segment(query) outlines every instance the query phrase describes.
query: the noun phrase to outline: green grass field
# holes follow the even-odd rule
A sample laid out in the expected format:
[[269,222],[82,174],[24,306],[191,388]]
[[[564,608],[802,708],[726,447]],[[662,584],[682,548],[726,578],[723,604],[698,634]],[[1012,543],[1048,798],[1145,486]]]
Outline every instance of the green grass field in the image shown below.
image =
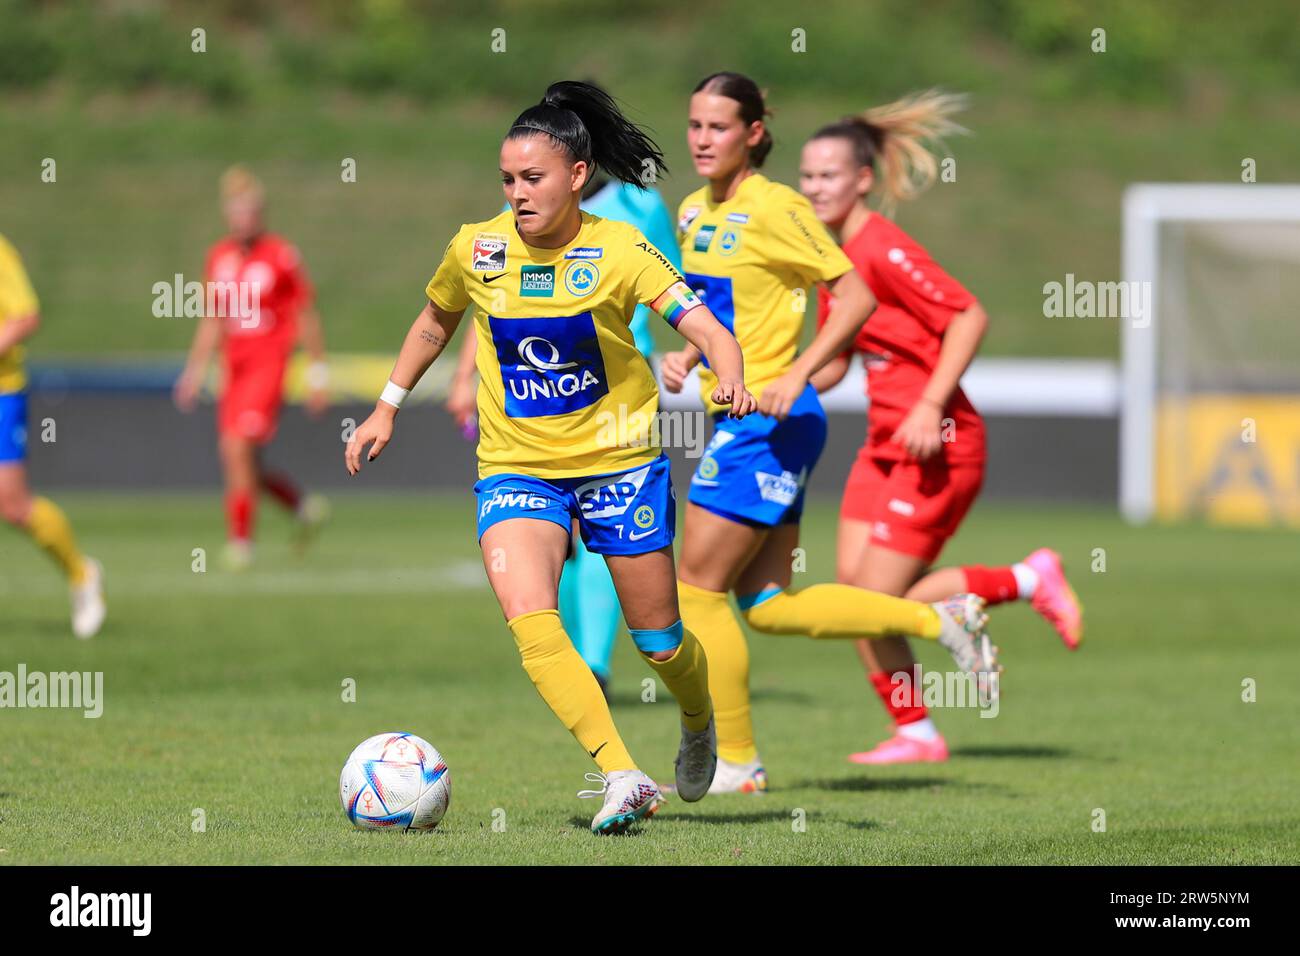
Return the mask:
[[[845,763],[844,754],[880,739],[885,725],[848,646],[758,635],[753,639],[754,716],[773,789],[765,796],[712,797],[690,807],[676,801],[630,836],[599,839],[586,830],[595,802],[574,799],[591,764],[534,693],[481,574],[466,501],[452,496],[340,496],[331,528],[304,559],[292,557],[286,521],[265,507],[259,570],[243,577],[220,571],[221,515],[217,496],[63,496],[85,546],[106,564],[111,617],[99,639],[83,644],[69,636],[62,583],[28,542],[0,528],[0,671],[103,671],[105,710],[97,721],[68,710],[0,710],[0,863],[394,863],[1089,864],[1296,863],[1300,858],[1297,670],[1294,535],[1192,528],[1132,530],[1104,512],[980,507],[946,556],[949,561],[1002,562],[1048,540],[1065,554],[1087,609],[1089,642],[1071,656],[1033,613],[1021,606],[995,610],[993,626],[1007,665],[1000,715],[989,721],[970,709],[935,714],[955,753],[946,765],[867,769]],[[352,831],[337,804],[337,775],[350,749],[368,735],[400,728],[425,736],[441,749],[452,769],[453,805],[432,835]],[[644,770],[670,780],[677,722],[667,693],[643,704],[640,682],[650,675],[625,638],[615,662],[615,719]],[[819,502],[806,520],[807,581],[828,579],[833,570],[834,510]],[[192,572],[192,549],[208,549],[209,571]],[[923,646],[922,663],[942,668],[946,655]],[[1106,572],[1088,571],[1095,548],[1105,548]],[[1241,701],[1245,678],[1257,680],[1258,702]],[[341,700],[344,679],[356,680],[356,703]],[[196,807],[206,813],[206,832],[190,828]],[[1097,807],[1106,811],[1106,832],[1091,828]]]

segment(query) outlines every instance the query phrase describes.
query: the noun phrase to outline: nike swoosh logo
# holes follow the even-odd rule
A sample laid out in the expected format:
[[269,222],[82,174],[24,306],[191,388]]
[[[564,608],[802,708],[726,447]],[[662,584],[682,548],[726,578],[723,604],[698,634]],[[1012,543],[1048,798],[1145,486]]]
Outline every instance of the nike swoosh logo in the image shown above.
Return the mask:
[[484,284],[489,284],[494,281],[504,276],[509,274],[507,270],[507,272],[503,272],[491,277],[484,275],[483,280]]
[[692,713],[683,711],[683,715],[690,718],[696,717],[702,714],[703,711]]
[[595,759],[601,750],[607,745],[608,741],[604,742],[594,751],[589,752],[590,758]]
[[657,530],[657,526],[641,533],[629,533],[629,540],[634,541],[638,540],[656,531]]

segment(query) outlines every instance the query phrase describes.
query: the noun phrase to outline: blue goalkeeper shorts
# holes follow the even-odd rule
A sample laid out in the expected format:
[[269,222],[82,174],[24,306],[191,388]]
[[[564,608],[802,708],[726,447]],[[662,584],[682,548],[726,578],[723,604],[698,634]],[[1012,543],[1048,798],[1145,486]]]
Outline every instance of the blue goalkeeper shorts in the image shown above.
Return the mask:
[[573,519],[577,519],[581,537],[589,552],[605,555],[634,555],[658,550],[674,543],[677,502],[671,485],[669,459],[661,453],[656,460],[631,470],[592,476],[546,479],[519,474],[501,474],[483,478],[473,485],[477,500],[477,529],[479,538],[497,522],[523,517],[550,521],[571,532]]
[[27,420],[27,396],[25,392],[0,394],[0,464],[21,463],[26,458]]

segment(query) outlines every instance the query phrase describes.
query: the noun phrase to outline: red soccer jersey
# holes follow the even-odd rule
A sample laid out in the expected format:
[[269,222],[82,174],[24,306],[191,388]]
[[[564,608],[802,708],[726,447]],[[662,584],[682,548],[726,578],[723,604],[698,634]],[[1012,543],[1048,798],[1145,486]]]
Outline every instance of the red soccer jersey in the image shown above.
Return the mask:
[[275,234],[263,233],[247,250],[235,239],[227,238],[216,243],[209,252],[205,270],[207,283],[236,284],[217,291],[218,313],[224,320],[223,342],[227,352],[244,356],[255,354],[283,355],[291,351],[296,340],[298,312],[311,303],[313,293],[298,252],[293,245]]
[[[918,402],[939,358],[943,333],[954,315],[976,303],[973,295],[940,268],[920,245],[887,217],[873,212],[863,227],[842,246],[845,252],[878,301],[877,308],[853,342],[852,351],[863,352],[867,373],[867,392],[870,402],[867,442],[874,457],[889,460],[906,460],[907,451],[889,440],[912,407]],[[959,386],[950,400],[943,416],[954,419],[953,441],[943,443],[942,450],[948,462],[983,462],[986,455],[984,422]],[[821,287],[818,305],[818,328],[824,324],[834,299]]]

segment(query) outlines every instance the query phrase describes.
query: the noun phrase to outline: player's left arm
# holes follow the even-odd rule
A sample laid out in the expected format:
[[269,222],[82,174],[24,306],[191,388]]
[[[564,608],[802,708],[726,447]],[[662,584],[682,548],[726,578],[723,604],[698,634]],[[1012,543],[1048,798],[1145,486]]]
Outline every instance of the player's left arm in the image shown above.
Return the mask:
[[40,325],[40,316],[39,311],[34,311],[0,324],[0,355],[34,335]]
[[[734,336],[681,279],[653,300],[650,307],[668,320],[687,341],[694,350],[708,359],[718,381],[711,397],[717,405],[730,405],[729,417],[742,418],[757,409],[757,402],[745,386],[743,354]],[[679,391],[682,383],[676,382],[677,387],[672,391]]]
[[779,379],[764,390],[759,410],[783,421],[814,374],[841,355],[854,339],[876,307],[876,299],[866,284],[853,268],[827,284],[834,301],[829,314],[813,340]]
[[943,415],[962,377],[978,350],[988,324],[988,315],[977,300],[965,309],[952,315],[943,331],[940,352],[934,369],[920,397],[891,437],[891,441],[902,446],[909,454],[920,460],[926,460],[938,452],[942,444]]

